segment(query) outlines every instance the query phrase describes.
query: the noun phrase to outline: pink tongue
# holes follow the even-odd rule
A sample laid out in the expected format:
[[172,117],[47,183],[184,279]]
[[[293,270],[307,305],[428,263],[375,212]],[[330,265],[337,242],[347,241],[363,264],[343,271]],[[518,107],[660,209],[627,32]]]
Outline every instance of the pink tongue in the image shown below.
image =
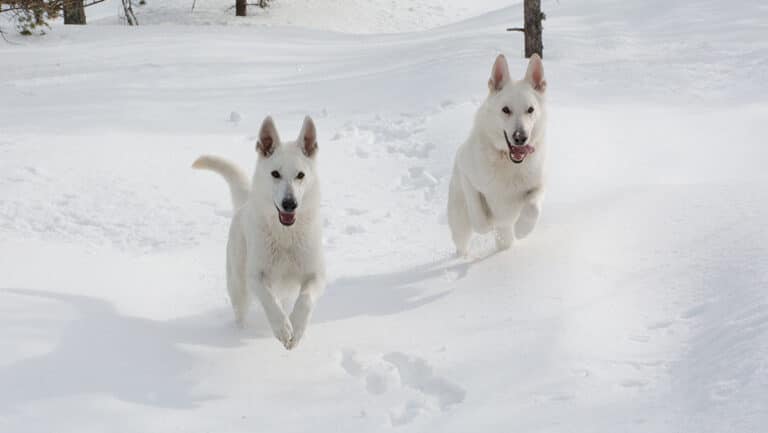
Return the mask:
[[295,214],[291,214],[287,213],[279,212],[279,218],[282,224],[291,224],[295,222]]
[[534,148],[528,145],[524,145],[526,146],[511,146],[510,149],[510,154],[516,158],[516,159],[520,159],[525,156],[529,153],[533,153],[534,152]]

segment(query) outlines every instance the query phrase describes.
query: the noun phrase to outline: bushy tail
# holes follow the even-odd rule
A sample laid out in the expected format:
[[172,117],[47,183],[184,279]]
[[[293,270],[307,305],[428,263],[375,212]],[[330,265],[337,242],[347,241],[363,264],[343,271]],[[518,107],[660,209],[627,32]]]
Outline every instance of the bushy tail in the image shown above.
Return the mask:
[[229,186],[232,198],[234,209],[240,208],[247,200],[250,190],[250,181],[243,171],[232,163],[220,157],[208,155],[202,155],[191,166],[196,169],[203,169],[213,171],[223,176]]

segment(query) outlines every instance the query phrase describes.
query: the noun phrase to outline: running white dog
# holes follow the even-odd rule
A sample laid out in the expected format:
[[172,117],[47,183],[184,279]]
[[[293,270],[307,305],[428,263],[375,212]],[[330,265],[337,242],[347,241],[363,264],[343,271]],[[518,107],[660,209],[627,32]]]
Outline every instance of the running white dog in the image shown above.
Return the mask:
[[[310,117],[306,117],[297,141],[281,143],[273,120],[268,116],[262,123],[256,148],[259,156],[252,181],[235,165],[218,157],[202,156],[194,162],[193,167],[215,171],[223,176],[229,185],[235,210],[227,245],[227,285],[237,324],[243,326],[250,303],[250,295],[254,294],[260,301],[276,338],[288,349],[295,348],[305,332],[314,304],[325,285],[325,272],[321,244],[320,193],[316,167],[317,142],[315,125]],[[283,309],[284,301],[295,301],[289,317]],[[297,288],[298,296],[294,298]]]
[[472,231],[482,234],[495,230],[497,248],[508,249],[516,238],[526,237],[533,229],[539,217],[543,188],[542,166],[545,156],[545,133],[546,111],[544,96],[546,86],[542,61],[535,53],[530,59],[525,77],[520,81],[511,81],[506,59],[502,54],[496,58],[488,84],[490,93],[476,113],[474,124],[469,137],[458,149],[449,189],[447,216],[458,255],[466,255]]

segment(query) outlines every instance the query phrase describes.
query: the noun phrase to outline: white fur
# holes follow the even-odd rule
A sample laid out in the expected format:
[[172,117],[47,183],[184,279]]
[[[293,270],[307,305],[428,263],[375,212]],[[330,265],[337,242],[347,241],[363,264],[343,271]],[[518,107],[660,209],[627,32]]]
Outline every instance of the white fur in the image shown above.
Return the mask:
[[[212,170],[222,175],[230,186],[235,209],[227,245],[227,285],[236,321],[240,326],[244,326],[251,295],[255,295],[262,305],[275,336],[288,349],[295,347],[303,336],[310,318],[313,307],[325,284],[325,270],[321,244],[320,195],[315,159],[317,148],[315,127],[311,119],[306,117],[298,140],[281,143],[272,119],[267,117],[262,125],[257,146],[259,157],[250,186],[246,175],[231,163],[217,157],[201,156],[192,166],[196,168]],[[287,197],[294,197],[297,204],[294,225],[284,226],[278,218],[278,208],[282,209],[282,201]],[[292,301],[292,310],[288,315],[283,308],[284,301]],[[270,174],[275,170],[282,176],[278,180]],[[299,172],[305,173],[303,179],[296,178]]]
[[[472,232],[483,234],[494,229],[498,249],[508,249],[516,238],[525,237],[534,229],[540,213],[543,188],[543,165],[546,153],[545,136],[546,110],[544,96],[546,86],[541,59],[536,55],[531,58],[526,75],[521,81],[510,80],[506,59],[501,54],[494,64],[489,82],[489,95],[477,111],[472,129],[468,138],[459,148],[456,155],[449,191],[447,214],[454,242],[459,255],[465,255]],[[510,159],[510,151],[504,136],[504,130],[510,136],[516,131],[527,133],[527,143],[536,150],[527,156],[522,163],[516,164]],[[505,106],[509,108],[510,115],[502,111]],[[533,113],[527,113],[530,107],[534,108]]]

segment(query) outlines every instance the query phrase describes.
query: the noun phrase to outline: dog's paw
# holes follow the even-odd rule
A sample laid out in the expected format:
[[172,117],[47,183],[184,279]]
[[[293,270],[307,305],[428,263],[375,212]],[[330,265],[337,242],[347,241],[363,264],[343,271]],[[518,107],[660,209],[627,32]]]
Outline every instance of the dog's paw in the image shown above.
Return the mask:
[[303,336],[305,332],[307,325],[307,320],[302,320],[298,317],[292,314],[291,318],[291,322],[293,325],[293,330],[292,339],[290,345],[286,347],[290,350],[296,347]]
[[243,330],[246,326],[248,309],[248,302],[233,302],[232,304],[234,315],[235,326]]
[[291,340],[290,340],[289,344],[286,345],[286,349],[291,350],[298,346],[298,344],[301,339],[303,335],[303,331],[299,331],[301,332],[294,332],[294,333]]
[[468,245],[464,245],[460,246],[456,246],[455,254],[455,258],[460,259],[467,259],[469,255],[469,250]]
[[515,224],[515,233],[517,238],[521,239],[529,235],[535,227],[540,213],[538,206],[532,205],[528,205],[523,208],[520,216]]
[[244,318],[242,317],[236,317],[234,323],[236,328],[241,329],[241,330],[246,328],[246,323]]
[[293,338],[292,336],[285,341],[280,340],[286,350],[292,350],[295,346],[294,341],[293,343]]
[[496,229],[495,238],[496,246],[499,251],[503,251],[509,249],[512,245],[514,241],[514,236],[512,232],[511,227],[501,227]]
[[497,251],[505,251],[510,249],[512,245],[512,242],[508,240],[499,240],[497,237],[496,241],[496,245]]
[[287,318],[278,325],[273,327],[273,331],[275,336],[283,345],[287,350],[293,347],[292,343],[293,339],[293,329],[290,321]]

